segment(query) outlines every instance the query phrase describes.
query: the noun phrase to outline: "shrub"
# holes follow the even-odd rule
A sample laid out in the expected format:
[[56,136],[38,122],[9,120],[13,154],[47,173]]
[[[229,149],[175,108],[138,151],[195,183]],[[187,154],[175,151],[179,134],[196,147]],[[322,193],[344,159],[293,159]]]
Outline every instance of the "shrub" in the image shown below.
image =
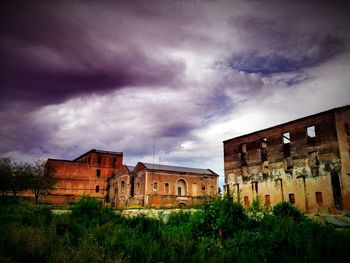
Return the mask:
[[282,217],[289,217],[293,218],[294,221],[301,221],[305,219],[305,215],[296,208],[290,203],[285,201],[279,203],[273,207],[272,212],[275,216]]

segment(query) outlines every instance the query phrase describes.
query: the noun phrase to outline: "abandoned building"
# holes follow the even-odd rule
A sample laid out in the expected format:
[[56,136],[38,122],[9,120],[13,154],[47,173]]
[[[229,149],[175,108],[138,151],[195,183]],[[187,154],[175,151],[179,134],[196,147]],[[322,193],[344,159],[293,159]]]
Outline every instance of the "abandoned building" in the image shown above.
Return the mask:
[[80,198],[85,195],[92,196],[100,199],[104,199],[106,194],[106,183],[108,178],[112,177],[114,171],[122,165],[123,161],[123,153],[119,152],[104,151],[93,149],[72,160],[48,159],[47,163],[54,172],[54,177],[56,178],[57,182],[54,188],[51,192],[51,194],[45,197],[45,202],[56,203],[65,203],[77,201]]
[[218,191],[218,175],[209,169],[201,169],[173,166],[152,164],[140,162],[135,167],[125,166],[121,166],[116,173],[114,177],[109,180],[110,184],[110,200],[114,206],[121,207],[144,206],[161,207],[169,207],[195,205],[201,203],[204,197],[217,195]]
[[310,212],[335,212],[339,210],[350,210],[350,161],[349,157],[350,151],[350,106],[344,106],[292,121],[259,131],[224,141],[224,159],[225,181],[224,190],[231,193],[246,206],[253,200],[258,198],[267,205],[273,205],[283,200],[288,201],[303,211]]

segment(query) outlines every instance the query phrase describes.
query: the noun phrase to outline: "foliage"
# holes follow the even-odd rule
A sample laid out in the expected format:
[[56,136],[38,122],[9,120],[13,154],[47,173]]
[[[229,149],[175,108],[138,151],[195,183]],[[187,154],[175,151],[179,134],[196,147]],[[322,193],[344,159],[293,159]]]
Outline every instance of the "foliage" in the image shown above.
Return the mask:
[[296,221],[300,221],[304,219],[305,219],[305,217],[303,213],[301,212],[294,206],[289,202],[284,201],[279,203],[273,207],[272,211],[275,216],[282,217],[290,217],[294,219]]
[[[132,217],[121,217],[110,208],[106,208],[96,199],[85,197],[71,207],[72,213],[53,215],[48,206],[17,203],[0,205],[0,262],[7,262],[346,262],[350,255],[348,248],[350,241],[350,233],[346,231],[338,231],[300,216],[286,204],[280,204],[269,211],[259,204],[254,204],[245,211],[239,203],[234,203],[229,195],[221,199],[216,199],[195,212],[180,211],[170,215],[167,222],[142,216]],[[252,213],[264,213],[262,220],[254,221],[248,215]]]
[[35,197],[35,202],[37,205],[40,196],[48,192],[52,188],[55,183],[55,180],[52,176],[54,172],[51,167],[47,166],[45,162],[39,160],[31,164],[27,163],[20,163],[12,162],[10,158],[0,158],[0,186],[3,196],[4,197],[7,192],[11,191],[15,198],[20,191],[31,190]]

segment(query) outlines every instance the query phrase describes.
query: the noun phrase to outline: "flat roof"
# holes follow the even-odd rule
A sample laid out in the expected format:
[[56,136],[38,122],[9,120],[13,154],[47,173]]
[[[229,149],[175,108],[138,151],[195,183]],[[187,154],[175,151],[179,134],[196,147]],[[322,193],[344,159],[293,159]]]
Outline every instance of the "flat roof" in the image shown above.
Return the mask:
[[346,106],[339,107],[328,110],[311,115],[310,115],[296,119],[270,127],[260,130],[249,133],[225,140],[224,139],[223,143],[249,136],[262,132],[277,128],[277,127],[281,127],[292,123],[297,122],[310,118],[318,116],[324,114],[333,112],[347,108],[349,108],[350,106],[350,105],[346,105]]
[[87,152],[74,159],[73,161],[75,161],[91,153],[98,153],[111,155],[115,155],[122,156],[123,154],[123,152],[118,152],[110,151],[100,150],[92,149]]

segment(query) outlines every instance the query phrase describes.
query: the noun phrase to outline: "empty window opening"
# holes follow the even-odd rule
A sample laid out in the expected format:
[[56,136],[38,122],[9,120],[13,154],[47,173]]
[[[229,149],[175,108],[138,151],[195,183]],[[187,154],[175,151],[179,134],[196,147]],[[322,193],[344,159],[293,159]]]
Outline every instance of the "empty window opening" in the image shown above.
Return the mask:
[[125,186],[125,182],[123,181],[121,181],[121,190],[123,191]]
[[247,166],[247,146],[245,143],[241,145],[241,165],[243,166]]
[[98,169],[96,171],[96,176],[99,177],[100,177],[101,173],[101,171],[102,170]]
[[249,206],[249,197],[248,196],[244,196],[243,200],[244,204],[244,206]]
[[315,126],[311,126],[307,127],[307,137],[310,138],[314,138],[316,137],[316,133]]
[[186,194],[186,184],[184,180],[181,179],[177,181],[177,190],[178,196],[186,196],[187,192]]
[[101,165],[102,161],[102,157],[100,156],[99,155],[97,161],[98,165]]
[[156,182],[154,182],[153,185],[153,191],[157,191],[158,187],[158,183]]
[[316,202],[318,205],[322,205],[323,201],[322,194],[322,192],[316,192]]
[[95,190],[96,193],[100,192],[99,191],[99,185],[96,185]]
[[205,185],[202,185],[201,190],[203,191],[207,190],[206,189]]
[[289,196],[289,201],[291,204],[295,204],[295,197],[294,193],[290,193]]
[[165,193],[169,193],[169,183],[165,183]]
[[350,136],[350,128],[348,123],[346,121],[344,124],[346,134],[349,136]]
[[289,144],[291,142],[290,139],[290,133],[288,132],[286,132],[282,134],[283,140],[283,144]]
[[113,158],[112,162],[112,166],[116,166],[117,162],[117,159],[115,158]]
[[265,195],[265,205],[268,205],[268,207],[271,203],[270,199],[270,195]]
[[261,161],[264,162],[268,160],[268,154],[267,145],[268,147],[267,142],[267,138],[263,138],[261,141]]
[[312,152],[310,152],[309,155],[308,162],[309,160],[309,165],[311,169],[312,176],[315,177],[319,176],[319,167],[320,163],[318,157],[318,152],[316,151]]
[[258,182],[254,182],[253,185],[254,183],[254,189],[257,195],[258,193]]

